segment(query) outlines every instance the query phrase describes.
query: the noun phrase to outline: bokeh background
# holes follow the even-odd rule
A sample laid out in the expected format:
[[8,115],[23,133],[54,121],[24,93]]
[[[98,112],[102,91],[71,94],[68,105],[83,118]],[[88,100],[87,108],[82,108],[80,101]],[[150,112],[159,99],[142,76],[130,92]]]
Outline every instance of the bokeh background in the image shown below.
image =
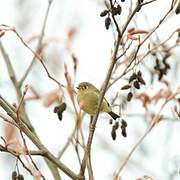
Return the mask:
[[[105,7],[103,0],[65,0],[67,1],[54,0],[51,7],[47,22],[44,41],[48,41],[43,53],[44,61],[52,75],[63,84],[66,84],[64,73],[64,64],[67,64],[69,73],[72,75],[75,85],[82,81],[88,81],[100,88],[105,77],[109,64],[114,41],[113,30],[105,30],[103,18],[98,15]],[[148,175],[157,180],[175,180],[180,178],[180,145],[179,141],[180,135],[180,124],[178,118],[172,113],[173,103],[171,103],[163,110],[163,115],[170,117],[158,124],[137,149],[122,173],[122,179],[129,180]],[[120,131],[115,142],[111,137],[111,127],[109,124],[109,117],[105,115],[100,115],[97,125],[95,136],[92,147],[92,161],[95,179],[102,179],[107,180],[112,179],[113,172],[119,167],[137,140],[145,131],[149,119],[144,114],[144,110],[140,101],[133,99],[122,112],[122,116],[128,122],[127,137],[122,137]],[[61,123],[53,112],[54,105],[46,107],[43,97],[36,100],[27,101],[26,108],[31,121],[43,143],[46,145],[49,150],[55,154],[59,152],[68,138],[74,126],[74,114],[72,104],[68,96],[66,95],[67,109],[63,115],[63,119]],[[0,24],[6,24],[15,27],[18,32],[29,45],[34,50],[37,42],[37,37],[40,33],[45,14],[48,4],[46,0],[7,0],[0,3]],[[1,39],[5,48],[8,53],[16,72],[18,78],[20,78],[33,58],[33,54],[28,50],[12,32],[6,33]],[[142,29],[150,29],[158,24],[159,20],[167,11],[171,4],[171,0],[157,0],[157,1],[143,8],[141,12],[135,16],[135,20],[130,25]],[[34,65],[29,75],[24,84],[29,84],[42,96],[57,88],[57,84],[48,78],[41,64],[37,61]],[[16,102],[16,96],[11,82],[8,76],[6,67],[3,58],[0,53],[0,94],[11,103]],[[16,161],[12,156],[4,153],[0,153],[0,179],[7,180],[11,178],[11,173],[14,169]],[[176,29],[180,26],[179,16],[172,13],[167,21],[157,30],[158,39],[163,40],[171,34]],[[171,71],[165,78],[171,82],[170,87],[172,91],[180,85],[180,75],[179,71],[180,65],[175,63],[179,57],[179,48],[175,48],[171,63]],[[79,166],[75,152],[74,147],[70,145],[61,159],[67,166],[78,172]],[[146,86],[142,87],[140,92],[146,91],[152,95],[165,85],[158,82],[157,79],[151,84],[151,78],[147,69],[142,67],[143,73],[146,80]],[[122,96],[126,93],[119,91],[126,79],[122,79],[112,86],[106,94],[106,98],[111,102],[116,92],[120,92]],[[42,158],[35,157],[38,166],[43,174],[49,180],[53,179]],[[123,14],[119,19],[121,24],[125,22],[128,11],[129,1],[122,3]],[[74,53],[78,60],[77,73],[75,78],[73,74],[73,64],[70,51]],[[85,139],[87,140],[89,121],[89,117],[85,115],[82,125],[84,131]],[[4,136],[6,130],[4,121],[0,121],[0,136]],[[162,102],[152,104],[150,110],[155,113]],[[71,40],[68,39],[68,32],[73,32],[73,36]],[[62,180],[70,179],[61,172]],[[22,174],[26,175],[26,171],[20,167]],[[152,67],[151,59],[149,59],[148,67]],[[24,178],[29,180],[33,178],[28,175]],[[29,147],[33,149],[33,145],[29,142]],[[119,108],[114,108],[117,113]],[[70,50],[66,47],[70,46]]]

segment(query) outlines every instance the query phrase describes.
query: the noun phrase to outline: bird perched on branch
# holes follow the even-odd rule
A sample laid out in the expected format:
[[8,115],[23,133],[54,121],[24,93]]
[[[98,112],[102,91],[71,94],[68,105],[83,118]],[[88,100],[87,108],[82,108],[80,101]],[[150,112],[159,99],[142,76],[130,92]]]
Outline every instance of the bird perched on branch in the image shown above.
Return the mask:
[[[79,105],[81,109],[92,116],[95,115],[98,104],[100,92],[95,86],[90,83],[86,82],[82,82],[78,85],[77,90],[78,88],[77,96],[77,100]],[[104,97],[101,107],[100,112],[105,112],[107,113],[115,120],[120,117],[120,116],[115,113],[112,111],[110,106],[106,99]]]

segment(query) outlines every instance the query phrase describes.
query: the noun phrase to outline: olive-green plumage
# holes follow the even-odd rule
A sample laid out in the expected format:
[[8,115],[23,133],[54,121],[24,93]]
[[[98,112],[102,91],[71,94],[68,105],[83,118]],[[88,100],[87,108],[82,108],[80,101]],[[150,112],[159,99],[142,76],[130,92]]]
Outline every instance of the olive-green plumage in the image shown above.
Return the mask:
[[[78,103],[81,109],[85,111],[87,113],[91,115],[93,115],[97,112],[96,111],[98,104],[99,97],[100,91],[93,85],[87,82],[83,82],[79,84],[77,88],[78,89],[77,98]],[[102,103],[100,112],[105,112],[109,114],[114,120],[119,117],[121,117],[113,112],[112,111],[110,106],[106,99],[104,98]]]

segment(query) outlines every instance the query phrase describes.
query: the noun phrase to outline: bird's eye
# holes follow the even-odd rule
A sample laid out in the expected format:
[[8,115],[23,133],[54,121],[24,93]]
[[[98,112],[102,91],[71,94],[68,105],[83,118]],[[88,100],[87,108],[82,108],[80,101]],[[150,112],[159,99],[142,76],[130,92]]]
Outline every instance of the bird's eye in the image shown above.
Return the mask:
[[82,86],[82,90],[84,90],[88,88],[88,86],[84,85],[86,86]]

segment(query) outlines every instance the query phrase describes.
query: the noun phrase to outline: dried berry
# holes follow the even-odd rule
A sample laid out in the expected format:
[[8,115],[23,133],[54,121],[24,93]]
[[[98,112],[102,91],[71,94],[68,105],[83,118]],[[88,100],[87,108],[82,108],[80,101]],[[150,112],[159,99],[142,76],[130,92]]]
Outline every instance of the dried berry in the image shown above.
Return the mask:
[[180,98],[177,98],[178,103],[180,104]]
[[112,128],[111,135],[113,140],[117,139],[116,138],[116,130]]
[[161,68],[157,65],[155,65],[154,68],[155,70],[159,70]]
[[131,101],[132,97],[133,97],[133,93],[131,92],[130,91],[127,95],[127,101]]
[[138,74],[136,75],[141,77],[142,76],[142,72],[140,71],[139,71],[136,73]]
[[161,80],[163,76],[163,72],[160,68],[158,79],[159,80]]
[[13,171],[11,175],[12,179],[12,180],[16,180],[17,176],[17,172],[15,171]]
[[142,4],[144,0],[138,0],[138,4]]
[[180,31],[178,31],[178,38],[180,38]]
[[110,125],[114,122],[113,121],[112,119],[109,119],[109,123]]
[[134,81],[134,83],[133,84],[136,89],[140,89],[140,85],[138,81]]
[[23,175],[19,174],[17,178],[17,180],[24,180],[24,179]]
[[152,56],[156,56],[156,52],[152,52],[151,54]]
[[171,68],[169,64],[165,64],[165,68],[168,69],[170,69]]
[[62,120],[62,115],[63,113],[66,109],[66,103],[62,102],[64,103],[62,103],[59,105],[55,107],[54,108],[54,113],[57,113],[59,120]]
[[131,88],[131,85],[127,84],[128,85],[124,85],[122,88],[121,86],[121,90],[125,90]]
[[160,65],[159,60],[160,59],[156,58],[156,64],[157,66]]
[[123,127],[127,127],[127,122],[123,119],[122,118],[121,123]]
[[106,16],[107,15],[109,11],[107,10],[105,10],[101,12],[100,15],[102,17]]
[[109,17],[108,16],[105,20],[105,28],[108,30],[111,23],[111,18]]
[[137,74],[135,73],[134,73],[130,76],[129,81],[129,83],[136,79],[137,78]]
[[144,80],[141,76],[139,76],[137,77],[138,81],[139,82],[144,85],[146,84]]
[[127,134],[125,128],[124,129],[123,128],[121,133],[123,137],[127,137]]
[[119,123],[120,122],[116,121],[113,128],[116,130],[119,128]]
[[180,2],[179,2],[175,10],[175,13],[178,14],[180,13]]
[[122,11],[122,9],[120,5],[117,5],[117,9],[116,7],[117,11],[117,15],[118,13],[120,15]]
[[113,7],[111,12],[112,14],[112,16],[119,15],[120,15],[122,10],[120,5],[116,6],[118,7]]
[[117,15],[116,7],[113,7],[111,11],[112,15],[113,16]]

